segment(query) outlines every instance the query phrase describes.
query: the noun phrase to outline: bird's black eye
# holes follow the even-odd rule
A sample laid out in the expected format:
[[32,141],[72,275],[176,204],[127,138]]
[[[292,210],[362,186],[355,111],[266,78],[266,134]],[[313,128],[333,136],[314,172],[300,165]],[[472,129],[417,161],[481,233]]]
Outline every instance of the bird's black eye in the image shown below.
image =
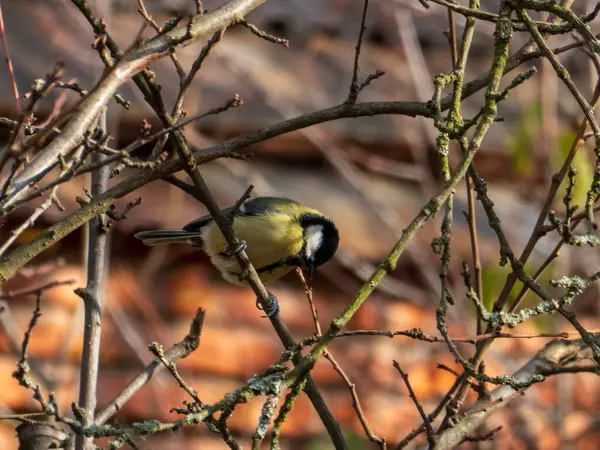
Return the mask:
[[330,260],[338,248],[339,242],[339,235],[335,226],[331,220],[323,216],[316,214],[306,214],[301,216],[300,220],[305,232],[306,257],[307,261],[311,261],[315,268]]

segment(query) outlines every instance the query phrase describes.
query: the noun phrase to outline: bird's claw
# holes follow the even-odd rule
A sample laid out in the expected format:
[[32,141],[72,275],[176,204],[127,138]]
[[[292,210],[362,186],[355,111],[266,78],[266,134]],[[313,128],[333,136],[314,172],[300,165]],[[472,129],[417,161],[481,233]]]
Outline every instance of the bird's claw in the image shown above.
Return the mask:
[[245,241],[241,240],[234,246],[236,247],[229,247],[222,251],[221,254],[226,257],[231,257],[247,249],[247,244]]
[[271,305],[265,309],[258,298],[256,300],[256,307],[260,310],[264,311],[265,315],[261,317],[266,318],[270,318],[277,314],[279,311],[279,304],[277,299],[275,295],[269,293],[269,296],[271,301]]
[[244,268],[241,273],[238,274],[238,279],[241,283],[248,282],[249,282],[250,278],[250,272],[248,268]]

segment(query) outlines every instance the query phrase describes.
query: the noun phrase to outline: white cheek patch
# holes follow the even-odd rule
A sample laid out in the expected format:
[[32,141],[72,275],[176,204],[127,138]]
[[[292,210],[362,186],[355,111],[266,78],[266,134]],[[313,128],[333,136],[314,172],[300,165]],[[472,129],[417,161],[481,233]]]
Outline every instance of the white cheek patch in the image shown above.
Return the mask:
[[323,225],[312,225],[307,228],[305,232],[306,246],[306,255],[307,259],[312,259],[317,250],[321,247],[323,239]]

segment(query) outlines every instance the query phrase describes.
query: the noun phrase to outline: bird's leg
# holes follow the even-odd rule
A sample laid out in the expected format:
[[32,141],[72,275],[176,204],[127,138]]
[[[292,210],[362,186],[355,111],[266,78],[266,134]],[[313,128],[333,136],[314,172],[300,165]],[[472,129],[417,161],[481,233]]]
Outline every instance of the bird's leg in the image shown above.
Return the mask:
[[269,297],[271,301],[270,307],[264,308],[257,296],[256,303],[256,307],[260,310],[265,311],[265,316],[261,317],[269,318],[275,316],[279,311],[279,304],[277,299],[275,295],[269,292]]
[[249,283],[250,277],[250,272],[248,268],[245,268],[238,274],[237,275],[239,282],[242,283],[244,282]]
[[[257,296],[256,301],[256,306],[258,310],[264,311],[266,315],[261,317],[269,318],[275,315],[279,312],[279,306],[278,301],[275,295],[267,291],[269,295],[270,302],[269,303],[270,305],[265,308],[261,303],[260,299]],[[237,276],[240,282],[244,281],[248,282],[250,277],[248,268],[246,268]]]
[[[228,213],[224,214],[224,217],[230,227],[233,227],[235,217],[239,212],[245,201],[249,198],[254,186],[250,185],[246,190],[242,196],[230,210]],[[247,248],[247,244],[244,240],[240,240],[235,247],[229,247],[222,251],[221,254],[226,257],[231,257],[243,251]]]
[[232,257],[238,253],[247,249],[247,245],[246,241],[241,240],[234,246],[236,247],[229,247],[225,249],[220,254],[226,257]]

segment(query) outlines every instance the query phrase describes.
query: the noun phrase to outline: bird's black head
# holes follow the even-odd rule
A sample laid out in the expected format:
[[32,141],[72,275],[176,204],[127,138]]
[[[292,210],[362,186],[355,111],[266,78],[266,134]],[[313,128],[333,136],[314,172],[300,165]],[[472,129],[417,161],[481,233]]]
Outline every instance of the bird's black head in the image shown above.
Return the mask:
[[309,213],[300,215],[300,223],[304,230],[304,245],[302,251],[302,257],[304,265],[308,268],[311,279],[315,268],[323,264],[332,258],[338,248],[339,242],[339,236],[338,231],[333,222],[328,218],[319,214]]

